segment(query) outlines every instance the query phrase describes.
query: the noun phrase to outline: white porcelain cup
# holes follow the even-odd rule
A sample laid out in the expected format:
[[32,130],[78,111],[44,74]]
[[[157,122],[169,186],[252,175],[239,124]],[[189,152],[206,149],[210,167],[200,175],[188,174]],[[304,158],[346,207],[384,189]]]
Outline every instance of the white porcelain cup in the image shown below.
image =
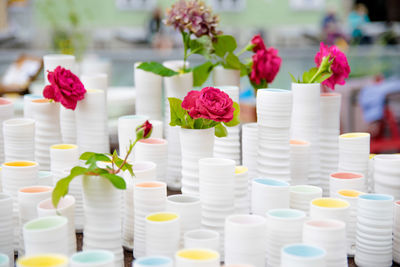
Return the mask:
[[322,197],[323,192],[322,188],[316,186],[308,185],[297,185],[295,186],[291,186],[290,189],[290,208],[304,211],[307,215],[309,214],[310,204],[312,200],[318,198]]
[[261,178],[257,178],[252,181],[252,188],[251,209],[253,214],[264,216],[267,211],[271,209],[280,208],[289,208],[290,198],[290,188],[289,183],[279,180],[275,179]]
[[204,229],[196,229],[194,230],[188,231],[184,233],[184,248],[205,248],[213,250],[218,251],[220,247],[220,234],[216,231]]
[[47,267],[68,267],[68,259],[65,255],[59,254],[43,254],[39,253],[41,254],[37,254],[29,256],[25,256],[18,259],[17,262],[16,266],[19,267],[29,267],[44,266],[43,264],[45,263]]
[[329,181],[329,185],[330,197],[336,197],[336,194],[338,190],[343,189],[350,189],[357,190],[363,192],[367,189],[366,188],[365,183],[366,185],[365,177],[362,173],[348,172],[336,172],[331,174],[330,173]]
[[132,263],[132,267],[173,267],[173,261],[171,258],[162,256],[151,256],[149,257],[142,257],[137,259]]
[[106,250],[88,250],[84,251],[78,252],[71,256],[70,261],[70,267],[114,267],[114,253],[111,252]]
[[308,245],[304,244],[291,244],[282,248],[281,253],[281,267],[326,267],[326,251],[323,249],[317,246]]
[[10,267],[10,261],[8,255],[1,253],[0,254],[0,267]]
[[342,221],[345,223],[347,223],[349,215],[350,204],[346,201],[342,199],[334,198],[318,198],[311,201],[310,208],[310,218],[315,219],[334,219]]
[[220,256],[218,252],[213,250],[201,249],[184,249],[176,252],[175,257],[175,267],[220,267]]
[[181,233],[182,235],[187,231],[200,228],[201,226],[201,205],[200,200],[198,197],[179,194],[177,195],[172,195],[167,197],[166,211],[178,213],[180,217],[181,221]]

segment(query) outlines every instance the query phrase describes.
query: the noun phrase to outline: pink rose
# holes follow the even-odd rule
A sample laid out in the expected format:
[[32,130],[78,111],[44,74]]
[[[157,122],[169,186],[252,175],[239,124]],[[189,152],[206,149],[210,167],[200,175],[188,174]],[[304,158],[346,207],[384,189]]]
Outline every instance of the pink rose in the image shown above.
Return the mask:
[[318,68],[319,67],[324,57],[330,56],[331,60],[333,57],[333,62],[331,66],[332,76],[321,83],[325,85],[334,90],[336,84],[343,85],[345,84],[345,79],[348,78],[349,74],[351,70],[347,60],[346,55],[342,52],[334,45],[329,47],[322,42],[320,44],[320,51],[316,54],[315,58],[315,62]]
[[190,116],[195,119],[202,118],[211,120],[219,122],[230,122],[233,118],[234,108],[232,99],[224,92],[216,88],[210,87],[204,87],[200,92],[196,91],[190,91],[184,99],[182,103],[182,108],[188,111]]
[[252,65],[252,69],[250,75],[250,80],[256,84],[260,84],[264,79],[266,83],[271,83],[274,79],[278,73],[280,68],[281,62],[282,61],[278,54],[278,50],[277,50],[272,47],[264,50],[258,50],[252,57],[253,64]]
[[43,95],[45,98],[54,100],[56,102],[60,102],[65,108],[75,110],[78,101],[83,99],[86,92],[84,86],[78,77],[69,70],[63,68],[59,66],[53,71],[49,71],[47,77],[51,85],[48,85],[44,88]]
[[253,52],[256,52],[260,50],[266,50],[266,48],[263,40],[259,34],[258,34],[254,36],[251,41],[251,44],[256,45],[253,48]]

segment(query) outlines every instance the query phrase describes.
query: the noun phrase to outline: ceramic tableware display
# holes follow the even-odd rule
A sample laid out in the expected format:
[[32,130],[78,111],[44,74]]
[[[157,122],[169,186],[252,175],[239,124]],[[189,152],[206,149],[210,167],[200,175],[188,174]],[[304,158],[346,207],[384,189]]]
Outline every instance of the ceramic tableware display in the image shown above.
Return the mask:
[[220,234],[216,231],[204,229],[197,229],[193,230],[187,231],[184,234],[184,248],[205,248],[217,251],[220,249]]
[[176,252],[175,257],[175,267],[220,267],[220,256],[218,252],[213,250],[201,249],[184,249]]
[[323,193],[321,188],[316,186],[308,185],[298,185],[294,186],[290,186],[290,207],[291,209],[295,209],[303,211],[309,216],[310,204],[312,200],[317,198],[321,198]]
[[172,257],[179,248],[181,236],[180,229],[180,217],[177,213],[167,212],[157,212],[146,216],[145,231],[145,248],[146,256],[157,255]]
[[240,88],[240,71],[241,70],[224,68],[223,66],[219,65],[213,68],[213,74],[212,74],[214,86],[218,88],[225,86],[234,86]]
[[114,261],[114,255],[112,252],[105,250],[86,250],[88,251],[84,251],[78,252],[71,256],[70,261],[70,267],[113,267],[115,266]]
[[65,255],[68,255],[68,226],[67,228],[68,219],[64,217],[60,216],[49,216],[45,217],[37,218],[30,221],[23,226],[23,234],[25,250],[26,255],[32,255],[44,253],[57,253]]
[[174,266],[173,261],[172,259],[168,257],[158,256],[151,256],[149,257],[142,257],[137,259],[132,263],[132,267],[172,267]]
[[310,218],[315,219],[331,219],[340,220],[347,224],[349,217],[350,205],[347,201],[337,198],[318,198],[311,201],[310,208]]
[[69,251],[68,255],[71,255],[75,253],[77,248],[76,245],[75,219],[75,198],[71,195],[66,195],[65,197],[61,198],[56,209],[53,205],[51,198],[46,199],[38,203],[36,207],[38,217],[53,216],[59,215],[64,217],[68,219],[68,245]]
[[11,264],[6,267],[14,266],[14,227],[13,214],[13,202],[12,197],[8,194],[4,193],[0,193],[0,237],[1,235],[0,242],[0,253],[7,255],[8,259]]
[[258,145],[257,168],[258,175],[286,181],[290,181],[290,138],[290,127],[292,108],[292,92],[288,90],[278,89],[261,89],[257,91],[257,114],[258,136]]
[[306,141],[292,139],[290,142],[290,168],[291,176],[290,185],[300,185],[308,183],[308,177],[310,165],[310,143]]
[[247,123],[242,125],[242,164],[248,168],[248,174],[251,179],[257,177],[257,167],[258,145],[258,128],[257,123]]
[[326,251],[326,267],[347,267],[346,240],[346,236],[345,223],[341,221],[336,220],[320,219],[313,219],[305,222],[303,229],[303,243],[309,245],[320,247]]
[[135,146],[135,160],[140,161],[152,161],[156,164],[157,172],[156,180],[165,182],[166,180],[167,165],[168,151],[168,144],[165,139],[153,138],[149,138],[147,139],[143,139],[137,142]]
[[257,214],[265,217],[266,212],[271,209],[284,208],[289,208],[290,200],[290,187],[288,183],[280,180],[263,178],[257,178],[252,181],[251,206],[251,210],[253,214]]
[[16,267],[30,267],[43,266],[43,264],[47,264],[44,266],[51,267],[68,267],[68,258],[65,256],[61,254],[39,254],[30,256],[25,256],[23,257],[18,259]]
[[134,237],[134,257],[137,258],[142,257],[146,255],[146,216],[152,213],[157,212],[164,211],[166,207],[166,199],[167,191],[165,183],[161,182],[149,181],[151,182],[142,182],[134,184]]
[[389,195],[379,194],[365,194],[359,196],[358,201],[357,214],[356,237],[355,262],[359,267],[380,266],[385,267],[392,266],[392,254],[393,209],[393,197]]
[[40,170],[50,170],[50,152],[49,147],[55,144],[61,143],[60,118],[60,107],[59,103],[53,102],[49,99],[37,99],[32,101],[31,106],[33,114],[33,118],[35,119],[35,160],[40,164]]
[[162,118],[162,77],[151,72],[146,71],[137,68],[142,62],[138,62],[134,64],[134,81],[136,92],[136,101],[135,106],[136,110],[136,114],[145,115],[152,119],[161,120]]
[[374,175],[373,173],[374,181],[374,192],[376,193],[387,194],[391,195],[396,199],[400,199],[400,178],[399,180],[400,172],[400,154],[388,155],[383,155],[376,155],[373,160],[374,162]]
[[225,224],[225,264],[242,263],[251,264],[257,267],[265,267],[265,262],[267,239],[267,224],[266,220],[263,216],[255,215],[232,215],[227,218]]
[[[125,157],[131,141],[136,139],[136,128],[141,125],[147,120],[150,118],[148,116],[140,115],[129,115],[125,116],[119,117],[118,122],[118,132],[119,152],[119,156],[123,158]],[[131,153],[128,158],[130,161],[134,160],[134,154],[136,153]]]
[[366,181],[365,177],[362,173],[346,172],[334,172],[336,173],[331,173],[329,179],[329,193],[330,197],[336,197],[337,193],[338,190],[343,189],[351,189],[363,192],[365,192],[367,188],[366,187]]
[[249,187],[249,185],[248,168],[244,166],[236,166],[235,168],[235,172],[234,199],[235,213],[240,214],[248,214],[250,210]]
[[310,166],[308,180],[311,185],[319,186],[321,182],[320,155],[320,120],[321,122],[320,87],[321,87],[319,83],[292,83],[291,90],[293,97],[293,103],[291,125],[291,138],[303,140],[310,142]]
[[291,244],[282,248],[281,257],[281,267],[326,267],[326,251],[323,249],[317,246],[308,245],[304,244]]
[[281,249],[286,245],[296,243],[300,243],[302,240],[302,236],[303,224],[307,215],[302,211],[291,209],[274,209],[270,210],[266,213],[267,221],[267,265],[273,267],[281,267]]
[[[231,159],[235,161],[237,166],[241,163],[241,159],[240,136],[240,125],[232,127],[227,127],[227,131],[228,135],[225,137],[220,138],[215,136],[214,153],[214,157],[218,158],[222,158]],[[239,103],[239,86],[224,86],[217,86],[217,88],[226,93],[234,102]]]
[[341,95],[337,93],[321,93],[320,98],[320,150],[321,182],[321,186],[324,192],[324,196],[328,196],[329,188],[329,175],[334,172],[337,172],[339,151],[338,144],[338,137],[340,133],[340,121],[341,99]]
[[393,234],[393,256],[394,262],[399,263],[400,263],[400,200],[399,200],[394,203],[394,215]]
[[35,157],[35,122],[33,119],[25,118],[18,118],[16,119],[10,119],[3,122],[4,149],[5,161],[26,160],[34,161]]

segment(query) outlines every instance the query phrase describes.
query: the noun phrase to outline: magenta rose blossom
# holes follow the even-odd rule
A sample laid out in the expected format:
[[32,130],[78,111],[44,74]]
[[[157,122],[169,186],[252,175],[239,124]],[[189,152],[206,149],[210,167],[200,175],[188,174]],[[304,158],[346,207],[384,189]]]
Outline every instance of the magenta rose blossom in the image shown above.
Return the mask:
[[253,52],[256,52],[260,50],[266,50],[266,47],[263,40],[259,34],[256,35],[252,38],[251,43],[252,44],[254,45],[253,50]]
[[343,85],[345,84],[345,79],[348,78],[349,74],[351,70],[347,60],[346,55],[342,52],[334,45],[330,47],[321,42],[320,45],[320,51],[316,54],[315,58],[315,62],[318,68],[319,67],[324,57],[330,56],[331,60],[333,57],[333,62],[331,66],[332,76],[321,83],[325,85],[334,90],[336,84]]
[[190,116],[195,119],[202,118],[211,120],[219,122],[230,122],[233,118],[234,109],[232,99],[224,92],[216,88],[210,87],[206,87],[199,91],[190,91],[184,99],[182,103],[182,108],[188,111]]
[[146,139],[150,137],[153,127],[151,123],[147,120],[146,119],[145,123],[144,123],[136,128],[136,134],[137,138],[142,139],[142,138]]
[[48,85],[44,88],[43,95],[45,98],[54,100],[56,102],[60,102],[65,108],[75,110],[78,101],[82,100],[86,91],[83,84],[78,77],[69,70],[68,70],[59,66],[53,71],[49,71],[47,77],[51,85]]
[[250,80],[254,83],[259,85],[263,79],[268,83],[272,82],[278,73],[280,68],[281,62],[282,61],[278,54],[278,50],[277,50],[272,47],[264,50],[258,50],[252,57],[253,64],[252,65],[252,70],[250,74]]

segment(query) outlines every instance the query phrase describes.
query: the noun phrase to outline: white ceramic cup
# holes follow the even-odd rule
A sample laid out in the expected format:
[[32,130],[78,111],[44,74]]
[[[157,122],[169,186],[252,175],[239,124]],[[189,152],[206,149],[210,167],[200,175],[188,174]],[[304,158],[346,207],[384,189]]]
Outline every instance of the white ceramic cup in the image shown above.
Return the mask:
[[171,258],[162,256],[151,256],[149,257],[142,257],[137,259],[132,263],[132,267],[173,267],[173,261]]
[[329,185],[330,197],[336,197],[336,194],[338,190],[343,189],[350,189],[357,190],[362,192],[366,190],[366,188],[365,183],[366,185],[365,177],[362,173],[348,172],[336,172],[331,174],[330,173],[329,181]]
[[264,178],[257,178],[252,181],[252,188],[251,209],[253,214],[264,216],[267,211],[271,209],[280,208],[289,208],[290,198],[290,192],[289,191],[290,187],[288,183],[280,180]]
[[70,267],[114,267],[114,255],[112,252],[105,250],[88,250],[84,251],[78,252],[71,256],[70,261]]
[[220,267],[220,254],[216,251],[204,249],[184,249],[176,252],[175,257],[175,267]]
[[184,233],[184,248],[205,248],[213,250],[218,251],[220,247],[220,234],[216,231],[204,229],[194,229],[196,230],[191,230]]
[[25,256],[18,259],[17,262],[16,266],[19,267],[30,267],[43,266],[43,262],[45,262],[47,267],[68,267],[68,259],[65,255],[59,254],[43,254],[39,253],[41,254],[37,254],[29,256]]
[[291,244],[282,248],[281,257],[281,267],[326,267],[326,251],[323,249],[317,246],[308,245],[304,244]]
[[345,224],[348,221],[350,204],[346,201],[342,199],[334,198],[318,198],[311,201],[310,208],[310,218],[315,219],[334,219],[343,221]]

